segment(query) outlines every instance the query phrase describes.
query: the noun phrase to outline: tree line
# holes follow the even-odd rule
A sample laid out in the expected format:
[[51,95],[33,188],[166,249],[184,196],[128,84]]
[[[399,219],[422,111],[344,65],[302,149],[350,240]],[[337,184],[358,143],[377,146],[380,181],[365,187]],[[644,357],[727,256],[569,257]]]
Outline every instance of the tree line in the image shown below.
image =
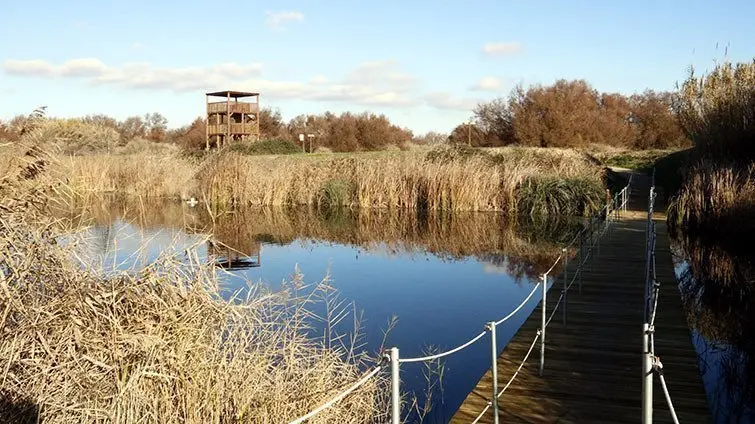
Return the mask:
[[[449,135],[436,132],[416,135],[410,130],[392,123],[385,115],[366,112],[336,114],[329,112],[312,115],[300,115],[286,121],[278,109],[262,108],[259,115],[261,139],[286,141],[298,144],[300,133],[315,134],[314,147],[340,152],[383,149],[395,146],[404,148],[410,144],[462,143],[482,147],[513,145],[548,147],[584,147],[595,143],[635,149],[664,148],[687,145],[689,141],[680,124],[680,103],[678,93],[647,91],[629,96],[616,93],[601,93],[584,80],[560,80],[551,85],[537,85],[515,88],[510,95],[479,103],[473,110],[472,122],[459,124]],[[118,144],[125,145],[133,140],[146,140],[154,142],[176,144],[187,150],[200,150],[205,148],[205,120],[201,117],[180,128],[169,129],[167,119],[157,112],[118,120],[102,114],[89,115],[79,119],[78,123],[115,131]],[[18,116],[0,124],[0,139],[17,139],[27,116]]]
[[647,91],[629,96],[616,93],[601,93],[584,80],[560,80],[551,85],[534,85],[527,88],[516,87],[508,97],[500,97],[487,102],[480,103],[473,109],[473,122],[458,125],[448,138],[452,143],[468,143],[474,146],[493,147],[513,144],[527,146],[550,147],[582,147],[592,144],[601,144],[638,149],[678,147],[689,143],[677,116],[677,98],[675,93]]

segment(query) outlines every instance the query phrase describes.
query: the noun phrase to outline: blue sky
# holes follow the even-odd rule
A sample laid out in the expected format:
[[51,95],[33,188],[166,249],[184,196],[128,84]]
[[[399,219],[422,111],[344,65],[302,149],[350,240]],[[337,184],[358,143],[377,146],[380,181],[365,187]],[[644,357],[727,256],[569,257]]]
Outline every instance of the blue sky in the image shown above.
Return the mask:
[[468,117],[475,102],[507,94],[515,84],[550,83],[559,78],[584,78],[601,91],[629,93],[646,89],[669,90],[684,77],[690,64],[703,71],[721,58],[727,45],[730,60],[748,61],[755,57],[755,1],[479,1],[293,1],[265,2],[226,0],[220,2],[139,0],[39,0],[35,2],[1,1],[0,15],[0,120],[47,104],[50,115],[67,117],[101,112],[118,118],[158,111],[168,118],[170,127],[182,126],[203,113],[205,91],[229,89],[261,91],[263,105],[280,109],[286,119],[302,113],[376,111],[417,132],[449,130]]

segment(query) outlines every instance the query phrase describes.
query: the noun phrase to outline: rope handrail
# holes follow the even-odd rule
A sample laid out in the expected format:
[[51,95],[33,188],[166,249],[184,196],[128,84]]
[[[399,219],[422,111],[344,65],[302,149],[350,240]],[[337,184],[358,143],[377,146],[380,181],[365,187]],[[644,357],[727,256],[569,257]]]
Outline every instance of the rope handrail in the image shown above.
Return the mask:
[[543,283],[539,283],[535,285],[535,286],[529,294],[519,305],[519,306],[510,313],[498,321],[495,322],[495,325],[499,325],[506,321],[512,317],[528,303],[528,302],[540,286]]
[[378,365],[363,377],[351,386],[330,400],[307,414],[299,418],[289,422],[289,424],[299,424],[314,416],[333,405],[364,384],[377,374],[382,369],[383,365]]
[[[611,230],[611,222],[620,218],[619,212],[626,209],[633,176],[631,174],[627,185],[612,197],[609,197],[599,212],[590,215],[585,226],[567,243],[562,247],[561,252],[546,272],[541,275],[540,281],[514,310],[499,320],[487,322],[485,330],[463,344],[447,351],[427,356],[410,358],[400,358],[399,349],[395,347],[391,349],[391,424],[400,424],[400,392],[399,365],[403,363],[425,362],[451,355],[464,349],[483,338],[488,331],[491,335],[491,357],[494,383],[491,399],[472,423],[477,423],[491,407],[496,417],[498,413],[497,400],[510,386],[521,370],[539,341],[541,345],[540,370],[542,376],[545,348],[545,330],[566,297],[567,292],[579,277],[581,291],[582,275],[588,259],[594,261],[595,256],[593,250],[596,245],[600,252],[600,238]],[[518,313],[530,300],[538,288],[542,288],[542,325],[523,360],[517,369],[500,392],[497,388],[497,362],[498,354],[496,342],[496,326],[505,322]],[[546,297],[548,277],[563,260],[564,288],[550,315],[546,321]],[[569,250],[579,241],[579,258],[580,259],[571,280],[567,282],[567,275],[569,268]],[[566,317],[566,308],[563,315]]]
[[[561,261],[563,257],[563,253],[561,254],[559,254],[559,255],[553,264],[544,274],[547,278],[547,275],[551,273],[556,266]],[[544,281],[544,283],[547,283],[547,281]]]
[[[517,369],[509,379],[503,388],[496,395],[496,402],[510,386],[518,375],[526,363],[534,348],[537,342],[541,335],[541,331],[538,329],[537,333],[530,346],[527,353],[520,363]],[[472,424],[476,424],[492,406],[492,401],[488,401],[485,407],[476,417],[472,422]]]
[[498,393],[497,398],[499,398],[508,388],[514,380],[523,367],[529,357],[541,335],[540,329],[538,330],[535,337],[532,342],[528,351],[524,358],[515,372],[501,391]]
[[648,197],[648,210],[646,230],[646,272],[645,305],[646,309],[645,318],[645,328],[643,344],[643,372],[644,376],[643,391],[643,422],[652,422],[652,376],[657,374],[673,423],[680,424],[665,380],[662,363],[656,354],[654,341],[655,329],[655,322],[657,314],[660,286],[656,273],[656,257],[655,253],[657,240],[656,225],[652,218],[657,194],[655,190],[655,168],[653,168],[650,190]]
[[444,357],[460,351],[476,342],[486,334],[487,330],[484,330],[476,336],[465,343],[457,347],[442,353],[421,357],[409,358],[400,358],[398,363],[404,363],[421,362],[428,361]]
[[472,422],[472,424],[477,424],[484,415],[490,408],[492,406],[492,402],[490,401],[488,401],[485,407]]

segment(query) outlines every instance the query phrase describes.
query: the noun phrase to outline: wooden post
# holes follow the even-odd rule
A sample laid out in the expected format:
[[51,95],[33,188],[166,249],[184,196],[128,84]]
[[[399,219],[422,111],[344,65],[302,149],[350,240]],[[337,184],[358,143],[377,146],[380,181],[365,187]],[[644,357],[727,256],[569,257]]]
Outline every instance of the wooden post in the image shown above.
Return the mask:
[[224,144],[227,144],[230,134],[231,117],[230,108],[230,92],[231,91],[227,92],[227,100],[226,121],[226,129],[225,133]]
[[261,136],[260,131],[259,125],[260,117],[260,100],[259,102],[260,97],[258,94],[256,97],[256,101],[257,109],[255,117],[257,118],[255,119],[256,125],[256,131],[257,141],[259,141]]
[[209,97],[210,96],[206,95],[206,104],[205,125],[205,134],[206,146],[205,150],[208,151],[209,149],[209,124],[210,119],[209,108]]

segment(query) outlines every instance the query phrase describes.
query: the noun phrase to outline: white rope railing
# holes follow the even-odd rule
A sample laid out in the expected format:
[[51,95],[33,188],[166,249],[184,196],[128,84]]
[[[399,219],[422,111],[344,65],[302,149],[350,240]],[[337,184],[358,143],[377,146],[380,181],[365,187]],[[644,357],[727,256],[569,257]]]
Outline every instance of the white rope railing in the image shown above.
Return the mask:
[[472,424],[477,424],[487,411],[489,410],[493,403],[491,402],[493,401],[488,401],[485,407],[472,422]]
[[[551,266],[542,276],[542,282],[538,283],[515,309],[500,320],[487,323],[486,329],[465,343],[442,353],[412,358],[399,358],[399,348],[392,348],[389,355],[391,372],[391,423],[398,424],[400,420],[399,365],[403,363],[425,362],[451,355],[464,349],[478,341],[487,333],[491,333],[491,352],[493,371],[493,396],[486,406],[474,420],[473,424],[477,423],[491,407],[494,412],[494,422],[498,424],[498,399],[508,389],[524,366],[538,341],[541,340],[541,354],[540,369],[541,375],[544,362],[545,329],[552,319],[570,287],[582,273],[588,258],[593,258],[592,250],[602,233],[596,239],[591,216],[588,226],[579,231],[575,237],[567,244]],[[496,327],[516,315],[532,298],[539,288],[543,290],[542,306],[543,326],[538,331],[525,356],[502,390],[498,391],[497,372],[497,360]],[[570,283],[563,290],[549,318],[545,320],[546,296],[548,276],[563,259],[565,263],[563,273],[568,272],[569,249],[579,240],[580,242],[579,252],[580,260]],[[371,379],[381,371],[384,365],[378,365],[359,380],[327,402],[298,419],[289,422],[289,424],[300,424],[334,405]],[[625,210],[631,181],[630,176],[629,184],[613,198],[611,203],[607,204],[601,209],[600,214],[605,213],[604,233],[610,221],[610,206]],[[587,254],[582,249],[588,230],[590,239]]]
[[502,390],[498,393],[497,398],[499,398],[508,388],[514,380],[525,364],[530,355],[534,348],[541,334],[538,329],[536,336],[532,342],[528,351],[524,358],[515,372],[506,384]]
[[680,424],[664,376],[663,365],[660,359],[656,354],[654,339],[660,288],[656,273],[656,257],[655,253],[657,240],[656,225],[652,218],[657,194],[655,190],[655,169],[653,169],[650,190],[648,197],[648,210],[646,230],[646,271],[645,294],[645,319],[643,335],[643,375],[642,398],[643,424],[653,424],[653,376],[657,375],[672,419],[675,424]]
[[[545,330],[550,323],[559,307],[565,299],[569,290],[579,276],[581,292],[581,281],[583,272],[588,260],[594,261],[593,249],[600,240],[601,235],[610,229],[612,206],[615,213],[614,220],[619,218],[618,212],[626,210],[632,181],[631,175],[628,184],[605,205],[597,215],[589,218],[588,225],[580,230],[562,250],[551,266],[542,276],[542,281],[537,284],[515,309],[498,321],[491,321],[486,324],[485,330],[463,344],[447,351],[427,356],[411,358],[399,358],[399,348],[391,348],[387,357],[390,361],[391,377],[391,424],[400,423],[400,398],[399,365],[403,363],[424,362],[442,358],[463,350],[478,341],[489,332],[491,336],[491,354],[493,378],[493,390],[491,399],[472,423],[476,424],[493,407],[494,423],[498,424],[498,400],[511,385],[525,365],[538,341],[541,342],[540,374],[542,375],[545,349]],[[525,356],[502,390],[498,391],[496,327],[516,315],[532,298],[538,289],[542,289],[542,325],[531,343]],[[289,422],[289,424],[300,424],[332,406],[353,392],[379,373],[385,366],[382,364],[375,367],[352,385],[331,399],[302,417]],[[550,315],[546,321],[546,297],[548,277],[563,260],[564,288]],[[569,250],[579,241],[579,261],[570,282],[566,284],[569,265]],[[674,419],[677,419],[665,384],[665,380],[661,379]],[[602,228],[594,222],[604,216]],[[584,242],[589,236],[589,241],[586,247]],[[659,367],[663,366],[658,361]]]
[[488,331],[483,331],[470,340],[463,344],[455,348],[448,351],[437,354],[422,357],[408,358],[400,358],[398,363],[403,363],[422,362],[429,361],[441,358],[452,354],[462,350],[467,347],[471,345],[483,337]]
[[533,288],[529,294],[519,305],[519,306],[510,313],[501,319],[495,322],[495,325],[499,325],[511,318],[520,310],[526,305],[542,283],[537,283]]
[[307,414],[299,418],[289,422],[289,424],[299,424],[313,417],[324,410],[330,407],[347,396],[355,390],[364,384],[377,374],[381,370],[382,366],[377,366],[368,373],[366,375],[351,386],[333,398]]

